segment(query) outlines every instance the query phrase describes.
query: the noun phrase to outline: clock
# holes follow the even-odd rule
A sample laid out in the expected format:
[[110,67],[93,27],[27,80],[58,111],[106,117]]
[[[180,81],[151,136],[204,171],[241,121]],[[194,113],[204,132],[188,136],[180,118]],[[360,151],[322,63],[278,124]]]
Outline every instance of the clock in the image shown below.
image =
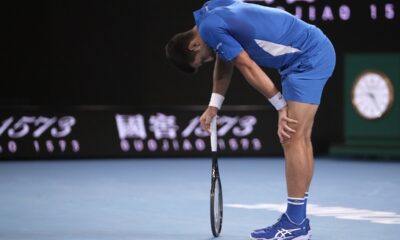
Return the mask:
[[392,82],[384,73],[378,71],[372,70],[367,70],[362,73],[354,82],[352,90],[352,102],[353,106],[358,114],[365,119],[374,120],[382,118],[392,107],[394,100],[394,90]]
[[338,156],[358,156],[362,157],[371,156],[379,159],[393,157],[400,159],[400,100],[399,96],[400,84],[400,53],[361,53],[351,54],[345,55],[344,94],[344,125],[343,132],[344,142],[331,146],[331,154]]

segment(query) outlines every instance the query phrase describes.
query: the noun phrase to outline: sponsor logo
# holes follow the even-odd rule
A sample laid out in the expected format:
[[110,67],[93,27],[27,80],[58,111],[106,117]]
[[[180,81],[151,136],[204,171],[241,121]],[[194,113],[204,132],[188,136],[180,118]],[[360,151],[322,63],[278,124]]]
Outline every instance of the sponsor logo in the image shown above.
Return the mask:
[[[349,21],[353,19],[352,12],[355,7],[345,2],[342,4],[334,6],[328,4],[318,3],[317,0],[245,0],[245,2],[254,3],[259,3],[285,10],[289,12],[297,17],[306,21],[323,21],[328,22],[345,21]],[[399,7],[391,2],[386,2],[376,1],[378,2],[369,4],[369,8],[365,8],[364,11],[369,11],[364,16],[368,16],[369,20],[395,20]]]
[[[180,151],[193,152],[201,152],[207,150],[209,134],[200,127],[200,117],[196,116],[187,122],[179,125],[175,115],[167,115],[163,113],[156,113],[146,118],[143,114],[123,115],[118,113],[115,117],[122,152],[143,152],[147,151],[154,152],[160,151],[165,152],[176,152]],[[218,117],[218,135],[220,137],[217,143],[220,150],[237,151],[261,151],[262,147],[261,140],[255,137],[252,137],[257,118],[251,115],[241,116],[225,116]]]
[[33,148],[33,151],[37,153],[60,153],[69,152],[76,153],[80,151],[80,145],[79,141],[70,137],[70,136],[77,121],[74,116],[23,116],[19,117],[11,116],[1,121],[0,119],[0,137],[2,140],[0,143],[0,154],[4,153],[13,154],[26,151],[26,148]]

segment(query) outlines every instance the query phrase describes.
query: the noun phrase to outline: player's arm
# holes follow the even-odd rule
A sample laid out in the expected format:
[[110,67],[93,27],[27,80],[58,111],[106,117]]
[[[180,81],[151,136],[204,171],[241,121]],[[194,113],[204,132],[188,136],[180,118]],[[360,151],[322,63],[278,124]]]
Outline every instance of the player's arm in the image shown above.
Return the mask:
[[233,70],[233,63],[221,60],[217,55],[215,63],[213,75],[213,92],[211,98],[210,103],[208,107],[201,117],[200,122],[204,130],[209,130],[211,121],[212,118],[217,115],[218,110],[221,108],[224,97],[230,84]]
[[287,123],[297,123],[297,121],[292,119],[288,118],[287,113],[287,106],[286,102],[272,81],[267,75],[249,56],[244,50],[238,56],[234,58],[233,63],[239,70],[250,84],[268,99],[274,106],[279,112],[279,116],[278,135],[282,143],[284,143],[286,139],[290,138],[290,133],[294,133],[296,131],[290,128]]
[[248,55],[244,50],[233,60],[235,66],[243,75],[248,82],[257,90],[267,98],[269,99],[276,95],[279,92],[272,81],[267,75]]
[[217,56],[215,63],[213,75],[213,93],[216,93],[225,96],[227,90],[230,84],[233,70],[233,63],[231,62],[224,61],[222,60]]

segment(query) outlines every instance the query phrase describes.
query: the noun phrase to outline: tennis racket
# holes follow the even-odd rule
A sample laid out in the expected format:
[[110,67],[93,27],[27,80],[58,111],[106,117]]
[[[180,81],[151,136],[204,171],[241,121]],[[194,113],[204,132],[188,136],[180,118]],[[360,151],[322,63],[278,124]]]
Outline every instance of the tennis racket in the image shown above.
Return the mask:
[[218,165],[217,146],[217,117],[214,117],[211,122],[210,131],[211,129],[211,134],[210,138],[211,142],[212,158],[212,176],[211,180],[210,203],[210,207],[211,227],[214,237],[218,237],[221,231],[222,226],[223,214],[223,201],[222,188],[219,173]]

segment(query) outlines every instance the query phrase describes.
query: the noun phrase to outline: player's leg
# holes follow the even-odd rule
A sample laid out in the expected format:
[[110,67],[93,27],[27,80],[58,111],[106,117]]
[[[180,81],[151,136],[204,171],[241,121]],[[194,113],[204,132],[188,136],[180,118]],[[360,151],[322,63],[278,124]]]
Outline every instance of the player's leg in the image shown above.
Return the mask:
[[305,204],[304,195],[308,190],[313,173],[313,159],[311,139],[311,133],[315,115],[319,105],[306,104],[297,102],[288,101],[288,117],[297,120],[297,124],[290,125],[290,127],[296,130],[296,133],[292,134],[290,139],[283,144],[286,162],[286,171],[288,191],[288,207],[287,211],[276,224],[270,227],[254,231],[250,236],[254,239],[276,239],[273,237],[281,237],[284,239],[289,236],[294,237],[293,239],[309,240],[311,236],[309,221],[305,216]]
[[318,105],[314,104],[307,104],[298,102],[288,101],[288,117],[297,120],[298,124],[288,125],[292,128],[296,130],[296,133],[292,134],[290,139],[287,140],[283,145],[286,163],[286,173],[288,196],[288,203],[286,213],[290,220],[298,224],[302,223],[306,218],[306,204],[305,193],[308,192],[309,187],[313,174],[314,159],[313,158],[311,136],[315,115],[318,109]]
[[290,139],[287,140],[283,145],[286,162],[286,172],[288,196],[295,198],[303,198],[306,191],[307,193],[313,174],[313,166],[314,166],[311,137],[313,122],[314,124],[314,118],[319,105],[288,101],[288,117],[297,120],[299,124],[288,125],[292,128],[296,130],[296,133],[292,134]]

